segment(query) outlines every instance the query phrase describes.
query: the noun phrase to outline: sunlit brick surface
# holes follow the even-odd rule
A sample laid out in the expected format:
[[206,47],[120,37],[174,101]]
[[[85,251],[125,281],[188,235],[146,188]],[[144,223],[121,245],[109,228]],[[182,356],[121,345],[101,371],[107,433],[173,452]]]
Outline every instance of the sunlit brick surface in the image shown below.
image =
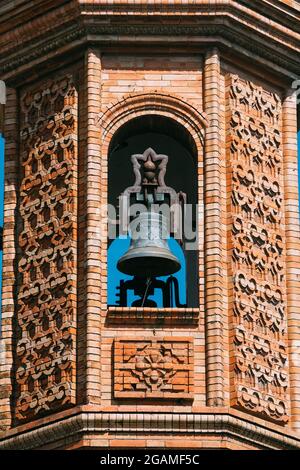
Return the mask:
[[[0,390],[0,448],[70,449],[112,447],[134,447],[258,449],[300,449],[300,386],[299,325],[300,261],[295,79],[300,75],[299,1],[277,1],[276,8],[267,1],[139,1],[26,1],[0,3],[0,78],[6,81],[8,94],[4,121],[5,147],[5,207]],[[126,122],[150,114],[176,120],[189,134],[196,150],[199,215],[199,308],[166,309],[107,307],[107,251],[106,220],[100,208],[107,203],[109,145],[114,135]]]

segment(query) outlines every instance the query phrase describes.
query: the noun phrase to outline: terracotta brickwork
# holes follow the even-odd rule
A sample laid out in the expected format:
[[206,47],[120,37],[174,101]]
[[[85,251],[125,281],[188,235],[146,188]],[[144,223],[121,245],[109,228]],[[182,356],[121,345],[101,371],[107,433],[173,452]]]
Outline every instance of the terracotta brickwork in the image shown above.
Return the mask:
[[4,168],[6,180],[4,198],[4,218],[3,247],[5,247],[5,252],[3,256],[2,291],[2,295],[1,310],[2,314],[1,323],[1,356],[0,381],[1,386],[0,405],[1,428],[5,429],[12,426],[12,412],[10,398],[12,395],[13,384],[11,380],[11,371],[13,364],[13,340],[15,333],[13,327],[13,320],[15,312],[14,292],[15,272],[15,259],[17,247],[15,241],[15,232],[17,223],[15,217],[15,213],[17,209],[17,192],[18,170],[19,166],[18,161],[18,125],[17,94],[14,89],[9,88],[7,91],[7,100],[5,110],[5,124],[4,128],[5,142],[5,163]]
[[193,104],[199,110],[203,109],[202,98],[202,57],[185,55],[172,57],[165,56],[131,55],[110,55],[104,54],[102,61],[102,110],[103,112],[115,102],[121,99],[128,93],[134,94],[143,93],[156,90],[162,93],[169,93],[172,89],[172,95],[177,95]]
[[204,264],[201,278],[205,283],[205,311],[206,333],[206,385],[207,393],[206,400],[208,405],[224,405],[226,382],[224,349],[224,341],[226,326],[226,311],[225,306],[227,299],[225,279],[227,274],[223,240],[225,240],[224,231],[226,212],[226,192],[222,190],[226,181],[222,140],[221,128],[222,124],[222,114],[223,94],[221,88],[221,64],[219,51],[215,48],[206,53],[204,72],[204,106],[209,124],[205,134],[205,162],[203,170],[205,178],[204,199],[205,216],[203,221],[205,229],[205,247]]
[[[5,149],[5,195],[4,258],[0,355],[0,449],[68,449],[110,447],[134,447],[260,449],[300,449],[300,330],[300,246],[295,79],[300,76],[299,55],[300,46],[298,1],[220,1],[118,2],[95,0],[20,2],[0,2],[0,79],[6,79],[8,93],[4,119]],[[117,132],[132,120],[151,115],[174,120],[183,128],[195,153],[198,191],[198,308],[108,307],[107,238],[108,161],[110,145]]]
[[[199,308],[190,319],[184,309],[168,309],[169,320],[162,325],[160,321],[154,322],[139,321],[144,312],[149,315],[149,309],[121,308],[119,317],[115,315],[114,323],[107,321],[111,318],[112,308],[108,316],[106,300],[106,279],[103,280],[102,289],[101,364],[101,405],[107,407],[116,406],[121,410],[128,410],[128,405],[120,401],[124,394],[114,394],[110,372],[115,369],[113,351],[114,342],[121,335],[127,337],[129,341],[133,341],[137,338],[146,337],[150,341],[156,339],[164,347],[163,337],[168,336],[189,336],[194,345],[193,350],[193,361],[197,364],[193,372],[194,378],[194,389],[189,389],[188,394],[196,406],[204,405],[206,401],[205,390],[205,333],[204,324],[203,261],[204,257],[203,246],[203,150],[205,129],[208,123],[205,112],[183,98],[186,87],[182,87],[182,96],[170,93],[164,87],[154,90],[152,80],[144,79],[144,92],[128,93],[130,87],[125,86],[125,95],[115,94],[109,97],[117,99],[110,105],[102,106],[102,111],[97,118],[97,125],[101,132],[101,142],[102,172],[101,176],[102,202],[106,202],[107,192],[107,173],[109,144],[112,137],[119,128],[132,119],[149,114],[165,116],[176,120],[186,128],[194,138],[198,155],[198,183],[200,207],[199,222],[199,274],[201,278],[199,293]],[[152,401],[152,409],[157,411],[161,410],[162,405],[159,401],[164,395],[144,394],[144,398]],[[144,408],[143,400],[132,393],[127,395],[132,406],[141,412]],[[162,66],[160,60],[151,61],[151,67],[157,75],[159,83]],[[177,68],[182,68],[185,63],[189,63],[190,58],[183,56],[174,62]],[[163,403],[171,412],[177,405],[172,394],[172,399]],[[201,83],[196,80],[190,80],[202,99]],[[102,262],[107,258],[106,243],[102,241]],[[110,89],[110,82],[106,77],[101,90]],[[142,56],[139,60],[132,58],[130,63],[148,63]],[[98,222],[98,229],[103,230],[103,221]],[[194,62],[201,68],[201,60],[195,60]],[[102,78],[107,76],[105,69],[102,69]],[[159,315],[158,310],[152,312],[152,316]],[[100,95],[102,104],[106,94]],[[123,71],[119,70],[120,84]],[[129,320],[131,324],[130,330],[126,329]],[[191,409],[191,403],[187,403],[186,408]],[[93,352],[100,351],[100,344]],[[201,76],[201,70],[195,76]],[[102,68],[105,63],[105,57],[102,63]],[[128,72],[133,77],[133,72]]]
[[146,337],[137,341],[117,338],[114,343],[114,396],[117,398],[136,398],[187,399],[193,397],[193,361],[192,344],[189,339],[181,338],[162,338],[158,340]]
[[76,378],[75,364],[76,350],[75,336],[76,314],[76,208],[77,181],[76,176],[77,152],[77,94],[71,76],[67,75],[22,92],[20,98],[20,159],[19,216],[20,230],[18,242],[18,288],[16,342],[14,371],[15,385],[15,415],[18,420],[32,418],[42,412],[57,409],[64,405],[74,402]]
[[299,391],[299,374],[300,370],[299,351],[300,338],[299,331],[300,312],[299,299],[299,291],[298,280],[300,271],[299,234],[299,207],[297,137],[297,107],[296,94],[294,89],[285,91],[282,110],[283,114],[283,131],[282,135],[283,151],[283,162],[285,197],[284,199],[285,207],[286,265],[286,280],[287,294],[286,303],[288,327],[289,358],[290,364],[289,370],[291,413],[292,426],[298,430],[300,429],[299,412],[300,414]]
[[288,387],[288,359],[287,336],[286,295],[284,265],[285,261],[284,208],[283,203],[284,187],[283,183],[282,122],[282,107],[280,97],[275,93],[271,93],[249,80],[244,80],[235,75],[229,75],[227,85],[227,90],[231,117],[229,115],[227,148],[230,153],[232,165],[232,227],[233,247],[232,251],[233,271],[233,306],[231,343],[235,360],[233,365],[232,376],[234,387],[232,400],[234,404],[276,420],[284,422],[288,419],[289,410]]
[[79,239],[78,252],[79,261],[78,272],[78,328],[77,332],[78,344],[78,384],[77,403],[101,403],[101,373],[102,323],[103,311],[108,310],[103,293],[107,282],[107,272],[105,252],[106,241],[105,236],[101,238],[101,229],[105,235],[104,220],[101,220],[101,207],[104,203],[106,198],[107,170],[102,163],[101,143],[102,139],[101,128],[95,124],[101,107],[101,54],[99,50],[87,49],[80,68],[79,117],[80,121],[79,132],[79,230],[78,235]]

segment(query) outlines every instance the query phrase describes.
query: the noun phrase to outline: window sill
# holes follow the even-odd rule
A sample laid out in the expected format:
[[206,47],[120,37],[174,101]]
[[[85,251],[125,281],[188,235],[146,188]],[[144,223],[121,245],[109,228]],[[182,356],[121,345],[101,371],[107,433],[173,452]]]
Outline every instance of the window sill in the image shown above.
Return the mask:
[[130,307],[126,307],[108,306],[107,321],[110,325],[136,325],[140,324],[144,327],[145,325],[158,327],[163,326],[185,325],[189,325],[198,324],[199,314],[199,308],[172,308]]

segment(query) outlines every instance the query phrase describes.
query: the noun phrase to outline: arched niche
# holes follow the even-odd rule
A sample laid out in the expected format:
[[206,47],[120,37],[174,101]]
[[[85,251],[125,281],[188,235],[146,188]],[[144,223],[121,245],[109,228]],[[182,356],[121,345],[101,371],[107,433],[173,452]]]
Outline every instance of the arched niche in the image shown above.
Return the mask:
[[[195,142],[188,130],[174,119],[160,115],[150,114],[133,118],[121,126],[114,134],[108,149],[108,203],[118,208],[118,197],[126,188],[134,183],[134,177],[131,160],[131,155],[144,152],[149,147],[153,148],[156,153],[168,155],[169,159],[165,179],[166,184],[178,191],[186,193],[192,214],[191,227],[192,231],[197,232],[197,226],[198,180],[198,167],[197,150]],[[182,283],[184,283],[187,294],[187,307],[197,307],[199,302],[198,271],[198,249],[184,250],[185,263],[182,263],[182,271],[176,275],[180,283],[181,302],[184,297]],[[112,239],[108,240],[109,245],[108,260],[108,302],[111,298],[111,290],[117,282],[115,268],[116,258],[122,255],[126,245],[120,240],[111,246]],[[114,248],[117,253],[111,253]]]

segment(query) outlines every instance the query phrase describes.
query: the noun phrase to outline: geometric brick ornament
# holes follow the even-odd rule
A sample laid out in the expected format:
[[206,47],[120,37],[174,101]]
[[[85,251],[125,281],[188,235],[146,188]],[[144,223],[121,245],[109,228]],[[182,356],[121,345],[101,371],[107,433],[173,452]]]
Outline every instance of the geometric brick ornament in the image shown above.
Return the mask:
[[48,81],[21,94],[20,152],[21,156],[21,175],[19,199],[19,247],[17,309],[17,337],[15,354],[14,381],[16,398],[15,415],[18,421],[39,416],[41,412],[53,411],[75,402],[75,314],[76,298],[75,294],[76,280],[76,163],[77,141],[77,95],[70,74],[59,79]]
[[114,344],[114,394],[115,398],[136,398],[159,399],[193,399],[193,358],[192,343],[190,339],[184,338],[157,338],[159,339],[145,338],[139,341],[117,338]]
[[279,96],[235,75],[229,75],[228,80],[228,104],[231,110],[231,117],[227,134],[227,146],[230,150],[232,177],[231,205],[232,209],[232,259],[233,281],[233,310],[231,334],[231,345],[233,356],[231,375],[233,381],[232,396],[232,405],[283,424],[288,420],[289,409],[288,390],[288,367],[285,268],[285,244],[283,194],[284,183],[283,176],[281,134],[281,102]]

